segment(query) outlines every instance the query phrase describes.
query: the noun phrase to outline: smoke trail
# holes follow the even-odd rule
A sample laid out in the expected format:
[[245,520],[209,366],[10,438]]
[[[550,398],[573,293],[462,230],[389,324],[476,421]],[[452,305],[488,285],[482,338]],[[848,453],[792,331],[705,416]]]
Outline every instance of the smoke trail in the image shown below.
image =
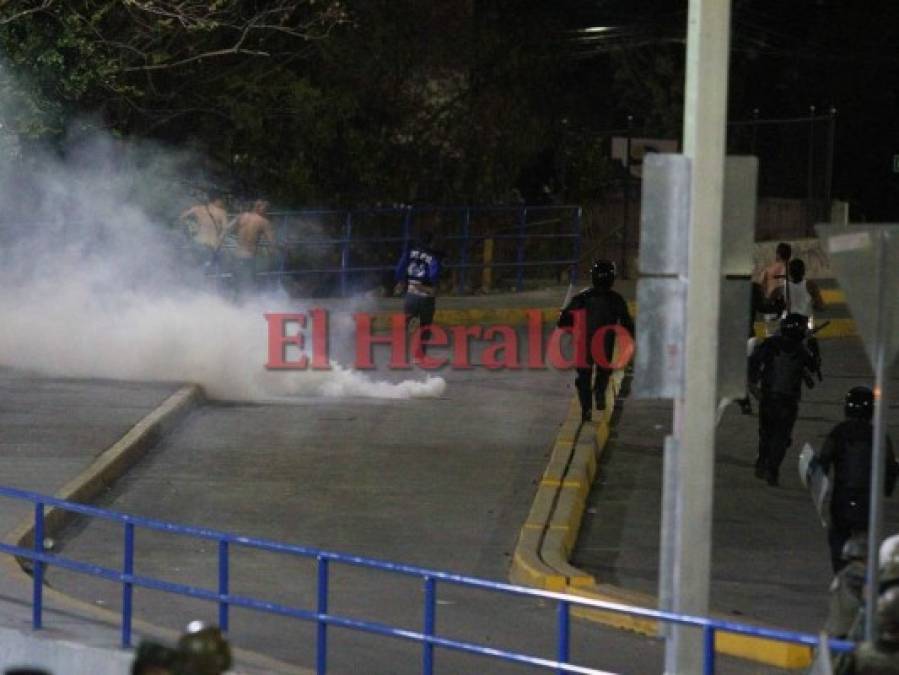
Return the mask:
[[63,153],[31,155],[27,159],[7,160],[0,172],[0,195],[6,216],[0,226],[0,364],[56,375],[141,380],[192,381],[202,384],[212,397],[249,400],[288,396],[360,396],[394,398],[441,395],[446,382],[437,377],[393,383],[373,380],[362,373],[338,366],[329,371],[266,372],[267,326],[262,314],[273,311],[303,312],[302,303],[279,294],[237,305],[209,290],[206,278],[179,255],[179,234],[160,220],[164,212],[171,220],[189,200],[190,167],[199,164],[185,153],[172,152],[147,144],[125,143],[98,131],[65,142]]

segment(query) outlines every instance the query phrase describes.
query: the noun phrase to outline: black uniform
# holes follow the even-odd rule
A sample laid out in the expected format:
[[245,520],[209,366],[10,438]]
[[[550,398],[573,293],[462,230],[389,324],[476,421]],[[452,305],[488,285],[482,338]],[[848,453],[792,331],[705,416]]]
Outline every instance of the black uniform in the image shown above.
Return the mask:
[[[610,288],[600,288],[592,287],[583,290],[573,297],[566,307],[562,310],[558,323],[559,327],[571,326],[574,322],[574,311],[585,311],[587,329],[585,351],[587,358],[588,368],[578,368],[575,381],[583,417],[589,418],[593,400],[595,396],[596,407],[601,410],[605,408],[605,393],[612,370],[595,364],[590,348],[594,334],[604,326],[621,325],[633,336],[635,332],[634,324],[629,312],[626,301],[620,294]],[[615,333],[609,330],[604,336],[604,346],[607,364],[612,361],[615,343]],[[594,366],[596,370],[595,382],[592,382]]]
[[[844,544],[854,532],[867,530],[870,504],[870,481],[873,441],[873,426],[867,419],[847,419],[834,427],[828,435],[818,457],[822,468],[827,473],[833,465],[833,489],[830,508],[831,520],[828,534],[833,570],[838,571],[846,564],[841,555]],[[893,451],[891,440],[887,438],[885,465],[886,478],[884,491],[887,496],[892,494],[899,471]]]
[[759,446],[756,467],[756,475],[767,479],[769,484],[776,485],[778,481],[779,469],[791,441],[792,430],[796,420],[803,381],[810,387],[814,385],[810,375],[817,367],[817,363],[801,341],[780,335],[774,335],[757,346],[750,357],[749,372],[750,386],[760,386],[761,392],[759,414]]

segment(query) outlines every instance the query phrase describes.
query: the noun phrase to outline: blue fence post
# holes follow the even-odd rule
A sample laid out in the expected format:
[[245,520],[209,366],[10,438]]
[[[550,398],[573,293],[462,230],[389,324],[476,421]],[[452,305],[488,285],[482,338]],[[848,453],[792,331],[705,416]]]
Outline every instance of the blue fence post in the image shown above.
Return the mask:
[[525,256],[525,230],[527,214],[527,207],[521,207],[519,214],[517,248],[516,262],[517,260],[516,275],[516,291],[519,292],[523,290],[523,285],[524,269],[523,264]]
[[340,284],[342,297],[346,297],[348,284],[348,271],[350,256],[350,242],[352,234],[352,212],[348,210],[345,223],[343,242],[341,257],[341,271]]
[[411,206],[406,208],[406,211],[403,222],[403,255],[405,255],[408,251],[411,239],[411,224],[413,211]]
[[325,675],[327,671],[327,623],[321,618],[328,613],[328,583],[329,579],[328,560],[325,556],[317,556],[318,565],[317,574],[317,611],[318,615],[317,630],[316,669],[317,675]]
[[[131,647],[133,583],[124,580],[122,592],[122,618],[121,639],[123,647]],[[129,576],[133,575],[134,569],[134,524],[126,521],[124,531],[123,574]]]
[[703,629],[704,645],[704,662],[703,671],[704,675],[712,675],[715,671],[715,628],[707,624]]
[[[219,540],[218,553],[218,561],[219,573],[218,590],[219,596],[223,598],[229,594],[229,548],[227,540]],[[221,631],[227,632],[229,625],[229,605],[228,601],[224,599],[220,599],[219,604],[219,627]]]
[[[570,604],[566,601],[560,601],[557,610],[557,626],[558,630],[557,641],[557,660],[561,663],[568,664],[570,657]],[[560,669],[557,672],[562,675],[567,671]]]
[[582,241],[582,207],[577,207],[575,211],[574,220],[573,224],[575,237],[574,236],[573,263],[570,272],[570,284],[575,284],[577,280]]
[[[434,636],[436,620],[435,614],[436,600],[436,580],[432,577],[425,577],[424,594],[424,634],[427,636]],[[432,675],[433,671],[433,662],[434,646],[431,642],[423,642],[422,675]]]
[[[37,630],[42,628],[42,591],[43,583],[44,563],[35,559],[33,562],[33,599],[32,622],[33,629]],[[43,553],[44,547],[44,504],[38,501],[35,505],[35,515],[33,549],[37,553]]]
[[462,220],[462,233],[459,274],[457,288],[457,293],[461,294],[464,293],[467,279],[467,271],[469,248],[469,241],[470,219],[471,215],[470,208],[467,207],[464,212]]

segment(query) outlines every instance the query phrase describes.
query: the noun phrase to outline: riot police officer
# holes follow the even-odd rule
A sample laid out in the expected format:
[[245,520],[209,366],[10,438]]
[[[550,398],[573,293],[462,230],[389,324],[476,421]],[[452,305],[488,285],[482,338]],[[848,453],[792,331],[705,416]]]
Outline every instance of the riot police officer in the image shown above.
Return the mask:
[[810,388],[815,386],[810,374],[819,366],[804,345],[807,329],[807,320],[800,315],[790,314],[780,321],[780,333],[766,339],[756,347],[750,357],[749,370],[749,388],[759,399],[759,442],[755,473],[757,477],[766,479],[769,485],[776,486],[779,482],[779,468],[792,441],[791,435],[797,416],[803,381]]
[[877,633],[875,642],[862,642],[854,652],[843,654],[838,658],[834,672],[838,675],[899,675],[899,587],[892,586],[880,592],[877,602]]
[[[559,327],[573,326],[575,312],[583,310],[586,314],[586,345],[582,345],[587,361],[587,367],[578,367],[575,382],[582,413],[582,421],[592,419],[592,406],[594,398],[598,410],[605,410],[605,394],[611,373],[610,369],[596,363],[590,348],[594,334],[605,326],[620,325],[634,337],[634,324],[625,300],[618,292],[612,290],[616,277],[615,263],[607,260],[600,260],[593,263],[591,273],[592,286],[577,293],[562,310],[558,322]],[[615,343],[615,333],[607,330],[603,343],[607,363],[611,362]]]
[[842,639],[849,636],[864,605],[864,590],[866,575],[867,541],[865,532],[857,532],[844,544],[841,557],[845,564],[835,575],[830,587],[830,602],[828,619],[825,631],[832,637]]
[[[873,432],[871,421],[874,403],[872,391],[866,387],[854,387],[846,394],[844,409],[846,419],[834,427],[828,435],[818,457],[822,468],[826,473],[833,466],[833,490],[830,508],[831,517],[828,537],[834,571],[838,571],[844,564],[840,556],[844,543],[852,536],[853,532],[867,530],[870,501],[870,480],[872,456]],[[885,495],[892,494],[899,470],[893,453],[891,441],[887,437]]]
[[219,629],[213,625],[206,624],[200,621],[193,621],[187,627],[185,632],[180,638],[178,642],[179,665],[178,672],[191,675],[219,675],[232,667],[232,657],[230,647]]

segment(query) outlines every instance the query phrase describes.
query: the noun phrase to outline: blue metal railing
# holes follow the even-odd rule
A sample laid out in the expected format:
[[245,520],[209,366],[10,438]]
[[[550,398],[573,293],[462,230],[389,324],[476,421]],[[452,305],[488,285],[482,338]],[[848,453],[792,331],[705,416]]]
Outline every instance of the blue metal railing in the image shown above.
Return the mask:
[[[215,530],[181,525],[123,514],[14,488],[0,487],[0,496],[34,504],[34,540],[32,549],[0,542],[0,551],[33,562],[33,591],[32,624],[34,629],[42,628],[44,571],[48,564],[122,584],[121,641],[124,648],[131,645],[133,612],[132,593],[135,586],[218,603],[220,629],[228,631],[230,607],[238,607],[316,623],[316,672],[320,675],[327,673],[328,653],[328,630],[331,626],[416,642],[422,646],[421,672],[425,675],[433,674],[435,646],[564,673],[608,675],[603,671],[570,663],[570,620],[572,607],[600,610],[694,627],[704,632],[704,674],[715,673],[715,636],[718,631],[816,647],[820,646],[818,636],[673,613],[494,582],[472,577],[238,535]],[[451,639],[436,632],[438,583],[468,587],[483,591],[538,598],[556,603],[556,660]],[[330,563],[360,567],[419,578],[423,583],[423,624],[421,632],[329,613]],[[229,584],[229,558],[232,545],[313,559],[317,562],[316,610],[303,609],[232,593]],[[136,527],[218,542],[218,582],[216,591],[134,574],[134,532]],[[43,551],[45,510],[47,506],[124,525],[123,564],[120,570],[74,560]],[[854,650],[854,643],[830,639],[828,646],[832,651],[843,652]]]
[[[577,205],[558,206],[482,207],[436,207],[353,210],[328,210],[316,209],[272,214],[281,251],[277,261],[270,269],[255,272],[256,277],[300,277],[306,275],[339,274],[339,291],[344,297],[350,290],[350,277],[355,274],[393,271],[402,251],[407,249],[419,224],[436,230],[458,225],[458,233],[442,234],[441,239],[453,248],[443,268],[457,271],[456,288],[461,292],[466,287],[469,271],[483,268],[514,268],[516,289],[522,290],[526,268],[568,266],[570,281],[577,279],[582,233],[582,210]],[[487,240],[512,243],[514,247],[509,260],[476,261],[472,260],[473,248]],[[290,252],[309,250],[331,250],[340,261],[335,264],[298,265],[289,263]],[[293,237],[286,233],[290,222],[329,222],[333,237]],[[528,242],[559,240],[571,247],[568,256],[561,252],[565,247],[559,247],[560,253],[549,257],[527,257]],[[353,265],[352,248],[355,244],[377,249],[374,257],[388,259],[390,263]],[[366,235],[363,221],[375,217],[387,220],[391,234]],[[557,225],[557,232],[533,231],[549,224]],[[222,269],[212,269],[208,276],[224,276]],[[234,242],[226,242],[222,248],[226,250],[234,247]],[[268,245],[262,242],[257,251],[267,251]],[[428,219],[439,219],[441,225],[434,225]]]

